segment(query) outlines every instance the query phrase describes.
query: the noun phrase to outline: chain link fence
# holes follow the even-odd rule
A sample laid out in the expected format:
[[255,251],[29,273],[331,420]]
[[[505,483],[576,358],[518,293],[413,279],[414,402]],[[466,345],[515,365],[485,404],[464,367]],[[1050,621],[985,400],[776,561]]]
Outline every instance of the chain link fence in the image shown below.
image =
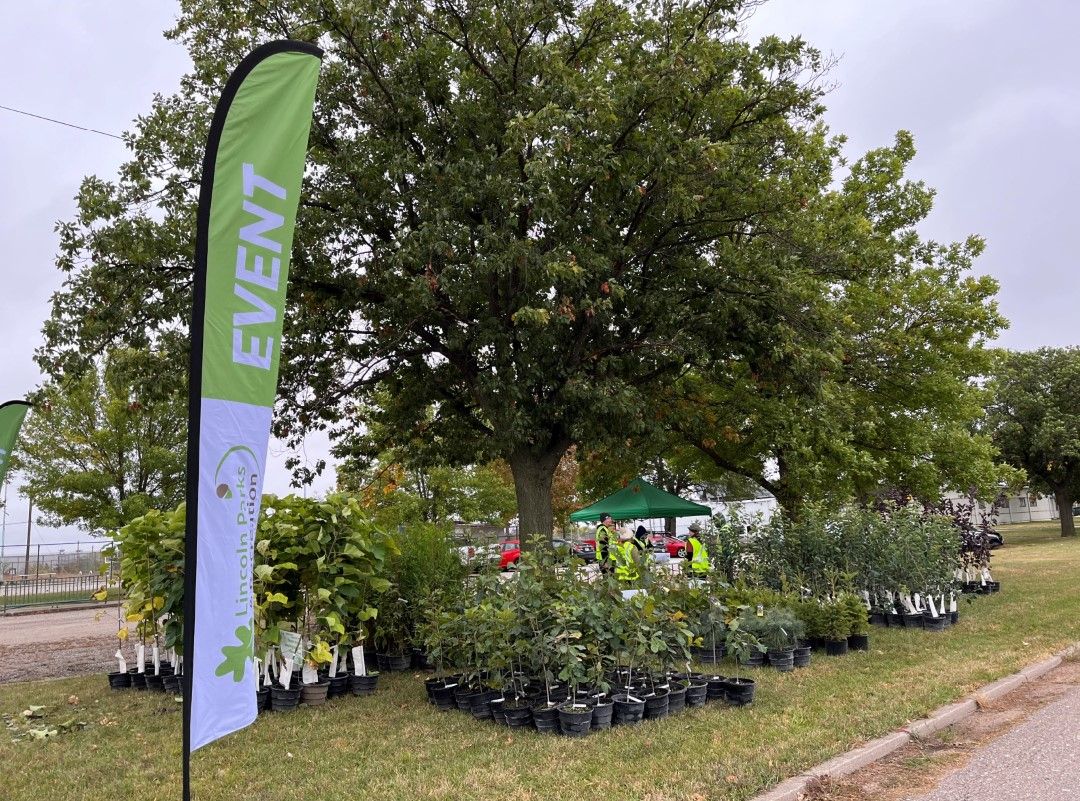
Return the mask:
[[0,547],[0,612],[22,607],[59,605],[93,600],[92,595],[104,590],[108,599],[115,599],[119,591],[119,555],[104,553],[111,543],[103,541],[22,545],[8,544]]

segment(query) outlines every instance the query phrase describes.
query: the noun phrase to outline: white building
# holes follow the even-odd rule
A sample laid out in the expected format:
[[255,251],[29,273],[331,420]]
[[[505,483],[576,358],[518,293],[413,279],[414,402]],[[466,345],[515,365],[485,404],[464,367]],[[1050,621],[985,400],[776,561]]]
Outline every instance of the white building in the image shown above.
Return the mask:
[[[1054,497],[1040,495],[1030,491],[1026,491],[1022,493],[1001,498],[995,506],[998,524],[1005,524],[1027,522],[1049,521],[1059,519],[1059,510]],[[954,500],[963,500],[964,496],[954,493],[948,493],[945,497]],[[979,502],[979,512],[984,513],[990,511],[990,505]]]

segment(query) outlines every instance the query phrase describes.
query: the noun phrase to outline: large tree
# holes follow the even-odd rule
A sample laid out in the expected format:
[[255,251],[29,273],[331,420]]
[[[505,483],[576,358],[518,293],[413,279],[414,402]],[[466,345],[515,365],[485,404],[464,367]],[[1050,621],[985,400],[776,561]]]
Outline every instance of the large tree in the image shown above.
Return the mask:
[[1003,352],[995,375],[993,400],[989,408],[990,428],[1003,458],[1008,464],[1026,471],[1032,489],[1053,493],[1059,510],[1062,536],[1076,536],[1072,512],[1073,502],[1080,494],[1080,348],[1044,348],[1030,352]]
[[51,525],[76,525],[95,534],[116,529],[152,509],[170,509],[183,500],[186,432],[186,395],[183,378],[166,359],[143,351],[126,350],[109,353],[100,364],[78,376],[65,377],[34,394],[35,406],[23,429],[16,465],[24,472],[23,492],[29,495]]
[[820,245],[781,243],[771,257],[780,265],[812,255],[844,270],[846,277],[821,294],[778,307],[772,329],[748,338],[735,359],[720,360],[668,387],[665,420],[669,428],[722,468],[757,482],[793,513],[806,497],[843,502],[853,497],[869,497],[882,486],[901,486],[933,499],[944,489],[977,490],[986,497],[997,495],[991,438],[979,430],[986,394],[979,382],[993,364],[986,343],[1006,324],[995,303],[997,284],[991,277],[974,275],[970,267],[983,246],[978,237],[950,245],[923,240],[916,229],[931,208],[933,190],[904,176],[915,151],[911,136],[901,131],[893,147],[879,148],[854,163],[838,186],[808,201],[804,224],[791,232],[804,240],[824,238]]
[[838,152],[819,125],[818,54],[799,39],[740,40],[739,21],[749,3],[727,0],[626,5],[608,0],[524,0],[496,5],[449,0],[336,3],[310,0],[266,4],[236,0],[187,0],[172,36],[186,43],[196,66],[175,96],[160,97],[129,139],[134,156],[115,182],[87,178],[79,195],[79,219],[61,227],[66,289],[57,296],[40,361],[50,371],[78,370],[87,356],[115,341],[152,341],[187,316],[199,157],[212,102],[230,69],[255,42],[287,35],[326,47],[295,249],[277,432],[292,437],[312,426],[335,426],[348,438],[361,430],[363,403],[378,389],[388,398],[375,415],[405,440],[420,437],[432,457],[452,463],[480,463],[501,456],[512,468],[523,532],[551,531],[551,476],[570,444],[600,445],[655,424],[657,392],[691,365],[728,357],[773,331],[773,318],[800,314],[800,304],[847,274],[810,258],[778,264],[770,255],[797,226],[805,202],[828,185]]

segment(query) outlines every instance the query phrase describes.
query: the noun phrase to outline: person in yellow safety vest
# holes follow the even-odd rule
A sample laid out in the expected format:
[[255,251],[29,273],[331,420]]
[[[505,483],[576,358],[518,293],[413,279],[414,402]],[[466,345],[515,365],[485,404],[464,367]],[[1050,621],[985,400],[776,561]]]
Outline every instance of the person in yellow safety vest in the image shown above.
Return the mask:
[[709,573],[711,569],[707,549],[702,541],[698,537],[701,530],[699,524],[693,522],[689,527],[690,535],[687,541],[689,553],[688,554],[690,570],[694,576],[703,577]]
[[631,533],[627,530],[620,533],[620,541],[615,550],[615,576],[621,582],[629,583],[636,582],[640,577],[639,565],[636,560],[637,556]]
[[618,546],[615,535],[612,529],[613,521],[610,514],[603,514],[597,527],[595,535],[596,551],[596,558],[601,572],[607,573],[613,571],[615,559],[615,551]]

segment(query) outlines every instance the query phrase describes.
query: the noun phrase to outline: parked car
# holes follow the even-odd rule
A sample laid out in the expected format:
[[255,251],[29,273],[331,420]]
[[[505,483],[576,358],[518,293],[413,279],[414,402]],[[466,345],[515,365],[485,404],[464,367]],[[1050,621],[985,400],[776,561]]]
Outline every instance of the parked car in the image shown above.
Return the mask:
[[987,534],[989,548],[992,550],[997,548],[1003,546],[1004,542],[1003,536],[998,531],[994,531]]
[[675,536],[667,534],[650,534],[649,539],[651,551],[661,553],[665,552],[672,558],[685,558],[687,550],[685,538]]
[[489,563],[498,559],[501,553],[501,547],[499,543],[488,543],[490,544],[468,545],[460,546],[456,548],[460,559],[466,565],[477,562],[484,563]]
[[[594,545],[587,541],[580,543],[575,543],[559,538],[552,538],[552,545],[556,552],[571,555],[588,563],[594,561],[596,557]],[[500,545],[502,549],[499,564],[500,570],[512,570],[516,568],[521,555],[519,540],[507,540]]]

